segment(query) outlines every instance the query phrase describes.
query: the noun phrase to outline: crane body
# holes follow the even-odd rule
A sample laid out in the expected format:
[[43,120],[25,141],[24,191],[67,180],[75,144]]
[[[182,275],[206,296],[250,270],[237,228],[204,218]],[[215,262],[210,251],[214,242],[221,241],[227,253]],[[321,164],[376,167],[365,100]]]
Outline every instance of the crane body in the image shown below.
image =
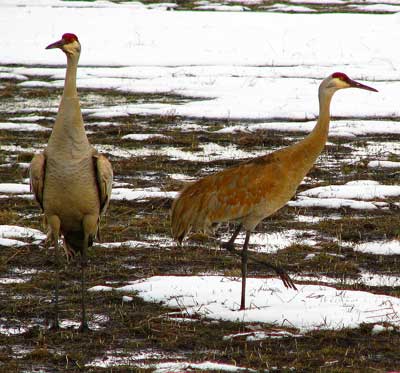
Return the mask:
[[[271,215],[285,205],[294,195],[298,186],[311,168],[322,151],[328,138],[330,115],[330,105],[333,94],[339,89],[352,87],[373,91],[377,90],[352,80],[342,73],[335,73],[324,79],[319,88],[319,118],[313,130],[302,140],[292,145],[207,176],[185,187],[174,201],[171,212],[171,225],[173,238],[180,243],[191,231],[209,233],[213,224],[231,221],[238,221],[238,227],[228,242],[222,243],[223,248],[234,251],[234,242],[241,229],[245,229],[246,235],[242,251],[242,288],[241,309],[245,309],[245,287],[247,271],[248,247],[250,235],[260,221]],[[281,268],[265,262],[265,264],[275,270],[287,287],[296,288],[290,278]]]
[[67,68],[64,89],[55,123],[47,146],[43,152],[34,156],[31,162],[30,172],[31,188],[37,201],[43,210],[48,229],[48,235],[54,244],[57,264],[57,274],[55,292],[55,314],[54,327],[58,329],[59,246],[58,241],[62,235],[64,239],[64,249],[68,259],[80,252],[82,272],[81,280],[82,300],[81,304],[82,310],[81,330],[88,329],[85,306],[85,287],[84,270],[87,263],[87,249],[93,245],[93,241],[98,233],[101,215],[106,211],[110,200],[113,174],[111,165],[105,156],[101,155],[89,143],[84,127],[76,85],[76,78],[77,68],[81,46],[75,34],[64,34],[61,40],[48,46],[46,49],[60,48],[67,56]]

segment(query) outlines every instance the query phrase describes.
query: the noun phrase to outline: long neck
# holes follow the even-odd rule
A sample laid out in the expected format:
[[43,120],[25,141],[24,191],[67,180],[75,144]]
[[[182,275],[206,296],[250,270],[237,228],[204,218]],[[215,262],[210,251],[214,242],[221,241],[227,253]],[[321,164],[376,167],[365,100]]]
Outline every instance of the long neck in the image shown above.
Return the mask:
[[61,149],[66,154],[73,154],[73,157],[82,154],[89,148],[89,143],[86,135],[77,92],[76,79],[79,54],[75,55],[67,54],[67,65],[64,89],[53,130],[49,140],[48,147],[53,149],[57,149],[59,153]]
[[333,94],[330,91],[328,94],[326,90],[320,89],[319,94],[319,116],[317,122],[315,126],[311,132],[304,140],[300,142],[306,149],[309,157],[313,158],[313,163],[315,160],[322,151],[326,143],[328,137],[330,118],[330,105]]
[[299,183],[311,168],[322,151],[326,143],[329,131],[330,113],[330,104],[333,93],[332,92],[328,92],[321,87],[319,91],[319,116],[316,124],[310,134],[301,141],[287,148],[284,152],[286,154],[288,171],[290,170],[293,180]]
[[77,97],[76,76],[77,78],[77,65],[78,67],[79,54],[74,55],[68,54],[67,55],[67,66],[64,86],[63,97],[69,98],[73,97]]

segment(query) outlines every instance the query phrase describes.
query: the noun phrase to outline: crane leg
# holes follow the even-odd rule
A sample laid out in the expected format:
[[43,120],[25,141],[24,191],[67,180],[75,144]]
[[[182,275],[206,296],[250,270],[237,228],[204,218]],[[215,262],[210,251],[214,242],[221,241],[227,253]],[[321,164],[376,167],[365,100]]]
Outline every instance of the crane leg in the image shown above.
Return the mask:
[[88,331],[89,329],[86,318],[86,310],[85,297],[86,293],[85,288],[85,270],[87,266],[87,252],[89,237],[86,233],[85,235],[84,244],[81,253],[81,324],[79,330],[82,332]]
[[47,221],[50,228],[51,236],[54,246],[55,253],[56,273],[55,280],[54,303],[54,317],[53,322],[50,326],[50,330],[59,330],[59,299],[60,267],[61,262],[60,260],[59,243],[60,221],[59,217],[55,215],[48,217]]
[[[242,227],[241,223],[236,229],[231,238],[228,242],[221,243],[221,247],[228,250],[231,253],[241,257],[243,262],[243,255],[247,256],[245,260],[247,264],[248,259],[253,262],[260,264],[275,271],[280,278],[286,288],[290,288],[294,290],[298,290],[290,277],[282,267],[278,266],[266,261],[258,259],[253,255],[249,255],[247,250],[248,244],[248,240],[247,236],[251,235],[250,234],[250,230],[246,232],[246,240],[245,238],[246,250],[244,245],[242,252],[237,251],[234,246],[234,242],[240,231]],[[247,239],[247,245],[246,243]],[[242,266],[243,269],[243,263]]]
[[82,332],[88,331],[89,329],[86,317],[86,305],[85,301],[86,293],[86,288],[85,270],[87,267],[87,252],[89,245],[89,240],[92,244],[92,238],[96,235],[97,229],[98,215],[84,215],[82,225],[84,233],[84,240],[83,247],[81,253],[81,324],[79,330]]
[[241,303],[240,310],[244,310],[245,308],[246,285],[247,273],[248,250],[248,246],[250,235],[250,231],[247,231],[242,251],[242,256],[241,254],[242,259],[241,268],[242,274],[242,278],[241,299]]
[[221,243],[221,247],[228,250],[229,251],[234,251],[234,242],[236,239],[242,227],[242,224],[239,224],[233,234],[229,241]]

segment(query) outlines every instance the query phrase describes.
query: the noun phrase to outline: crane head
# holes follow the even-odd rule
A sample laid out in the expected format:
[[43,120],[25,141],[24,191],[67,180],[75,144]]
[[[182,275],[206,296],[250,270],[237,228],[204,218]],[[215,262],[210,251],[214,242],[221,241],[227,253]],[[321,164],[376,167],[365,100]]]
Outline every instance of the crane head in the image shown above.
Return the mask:
[[329,90],[333,89],[335,91],[339,89],[348,88],[357,88],[371,91],[378,92],[377,90],[373,88],[353,80],[349,78],[346,74],[339,72],[335,72],[326,79],[325,80],[325,85],[324,83],[325,88]]
[[80,53],[80,48],[81,50],[80,44],[78,38],[75,34],[71,33],[65,33],[60,40],[53,43],[47,46],[46,49],[51,49],[58,48],[65,52],[67,54],[75,55]]

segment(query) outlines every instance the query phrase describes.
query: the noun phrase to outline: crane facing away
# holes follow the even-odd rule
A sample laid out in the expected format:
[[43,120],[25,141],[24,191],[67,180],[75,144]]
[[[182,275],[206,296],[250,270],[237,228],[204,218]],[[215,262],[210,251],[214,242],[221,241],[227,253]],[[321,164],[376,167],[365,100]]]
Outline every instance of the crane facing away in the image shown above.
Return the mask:
[[59,329],[59,308],[58,310],[60,260],[59,255],[59,239],[62,234],[64,241],[64,249],[68,259],[79,252],[81,260],[81,321],[80,330],[84,331],[89,328],[86,320],[85,297],[85,282],[84,269],[87,265],[87,249],[91,247],[99,231],[100,217],[107,209],[111,194],[113,173],[111,164],[106,157],[100,154],[91,146],[86,135],[77,92],[76,81],[77,67],[80,54],[81,46],[76,35],[69,33],[65,33],[60,40],[47,46],[46,49],[59,48],[67,55],[67,65],[64,88],[55,123],[46,148],[41,154],[36,154],[31,161],[30,172],[30,179],[31,189],[44,214],[45,220],[48,230],[48,236],[54,245],[57,270],[55,281],[55,311],[53,328]]
[[[260,262],[249,256],[247,251],[251,233],[261,220],[271,215],[285,205],[294,195],[298,186],[311,168],[324,147],[328,136],[330,117],[330,104],[334,93],[340,89],[349,88],[357,88],[377,92],[377,90],[350,79],[345,73],[336,72],[323,80],[319,87],[319,118],[311,133],[302,140],[294,144],[202,178],[184,188],[173,203],[171,213],[171,225],[173,238],[180,244],[190,231],[208,233],[214,223],[237,221],[238,225],[229,241],[222,243],[221,247],[240,255],[242,263],[241,269],[242,279],[241,310],[245,309],[245,295],[248,258]],[[262,262],[277,272],[286,287],[296,289],[295,285],[282,268],[268,263]],[[234,242],[241,229],[245,230],[246,234],[241,254],[235,251]]]

